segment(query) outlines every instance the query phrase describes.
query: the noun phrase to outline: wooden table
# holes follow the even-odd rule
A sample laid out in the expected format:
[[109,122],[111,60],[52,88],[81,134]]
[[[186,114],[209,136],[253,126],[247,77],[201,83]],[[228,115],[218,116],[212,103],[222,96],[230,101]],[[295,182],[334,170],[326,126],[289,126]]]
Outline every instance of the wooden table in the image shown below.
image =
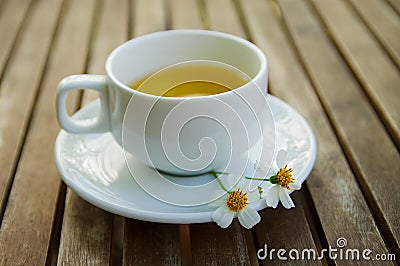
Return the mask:
[[[381,265],[383,261],[371,260],[349,261],[325,257],[321,260],[282,261],[277,258],[257,260],[257,251],[265,245],[276,250],[337,248],[337,238],[346,238],[348,248],[363,250],[370,249],[372,259],[377,254],[394,254],[400,262],[400,156],[400,1],[392,0],[130,0],[0,0],[0,265],[38,265],[49,264],[84,265],[88,264],[139,265],[197,265],[276,264]],[[61,181],[54,162],[53,153],[55,138],[60,129],[56,120],[55,105],[56,86],[64,76],[81,73],[104,73],[104,62],[110,51],[125,40],[151,32],[179,28],[201,28],[227,32],[251,40],[266,53],[270,65],[269,92],[287,102],[305,116],[316,134],[318,149],[316,164],[302,190],[292,194],[297,208],[289,210],[281,208],[261,210],[262,222],[250,230],[243,229],[236,220],[228,229],[222,230],[215,223],[185,225],[159,224],[124,218],[102,210],[82,200]],[[68,107],[73,111],[93,100],[96,95],[73,93],[68,99]],[[385,261],[385,265],[394,265],[397,261]]]

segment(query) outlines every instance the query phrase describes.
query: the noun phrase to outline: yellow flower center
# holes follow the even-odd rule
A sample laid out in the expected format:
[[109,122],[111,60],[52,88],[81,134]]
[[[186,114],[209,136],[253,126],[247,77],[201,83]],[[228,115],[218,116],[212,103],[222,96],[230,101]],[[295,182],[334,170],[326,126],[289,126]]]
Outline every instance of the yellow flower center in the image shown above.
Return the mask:
[[246,207],[247,203],[247,198],[246,193],[244,193],[239,189],[237,190],[235,190],[230,193],[226,204],[228,208],[232,211],[239,211]]
[[290,189],[289,184],[293,183],[295,179],[292,177],[292,173],[293,169],[291,168],[287,169],[287,165],[285,165],[285,167],[280,169],[277,174],[276,176],[277,180],[277,183],[281,186],[285,188]]

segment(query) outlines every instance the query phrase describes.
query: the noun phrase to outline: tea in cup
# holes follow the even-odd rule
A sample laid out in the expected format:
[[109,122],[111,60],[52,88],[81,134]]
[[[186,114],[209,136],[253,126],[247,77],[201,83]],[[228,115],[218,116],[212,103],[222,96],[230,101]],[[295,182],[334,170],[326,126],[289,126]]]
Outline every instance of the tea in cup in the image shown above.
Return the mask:
[[[148,34],[131,40],[119,46],[111,53],[106,62],[106,76],[89,74],[75,75],[64,78],[58,86],[57,101],[58,120],[62,128],[68,132],[81,134],[110,132],[117,143],[123,148],[125,152],[144,164],[170,174],[187,176],[199,174],[214,170],[223,170],[232,165],[239,165],[234,159],[246,153],[263,138],[263,130],[270,116],[267,100],[267,61],[261,50],[253,44],[236,36],[218,32],[201,30],[173,30]],[[68,92],[76,89],[96,90],[100,96],[100,112],[96,118],[87,120],[75,120],[66,113],[65,102]]]

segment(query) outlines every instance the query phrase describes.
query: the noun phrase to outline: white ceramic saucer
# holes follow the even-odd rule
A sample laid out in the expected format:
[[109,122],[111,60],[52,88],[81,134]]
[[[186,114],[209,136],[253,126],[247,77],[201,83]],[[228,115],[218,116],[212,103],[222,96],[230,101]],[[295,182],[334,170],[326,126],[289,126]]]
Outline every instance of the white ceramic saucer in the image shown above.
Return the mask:
[[[145,192],[137,183],[126,165],[123,150],[114,141],[110,134],[71,134],[61,130],[55,144],[55,160],[59,171],[64,182],[81,197],[94,205],[106,210],[126,217],[155,222],[170,223],[197,223],[210,222],[212,213],[216,209],[206,204],[182,206],[167,203],[156,198]],[[304,118],[288,105],[282,101],[272,96],[267,96],[275,121],[275,150],[285,149],[288,153],[287,163],[294,169],[293,175],[300,181],[304,182],[314,165],[316,154],[316,144],[314,134]],[[210,174],[191,177],[176,177],[163,175],[166,179],[185,188],[198,187],[204,184],[210,184],[213,179]],[[144,175],[146,179],[155,184],[160,181],[160,173],[155,170],[143,165],[137,164],[138,171],[134,172]],[[95,101],[82,109],[74,115],[79,119],[95,117],[99,108],[99,101]],[[251,204],[257,211],[266,207],[264,199]],[[255,158],[249,158],[249,166],[254,164]],[[218,183],[214,182],[215,189],[219,188]],[[197,197],[201,197],[203,193],[196,193]],[[169,190],[164,193],[175,193]],[[181,201],[186,201],[183,197]]]

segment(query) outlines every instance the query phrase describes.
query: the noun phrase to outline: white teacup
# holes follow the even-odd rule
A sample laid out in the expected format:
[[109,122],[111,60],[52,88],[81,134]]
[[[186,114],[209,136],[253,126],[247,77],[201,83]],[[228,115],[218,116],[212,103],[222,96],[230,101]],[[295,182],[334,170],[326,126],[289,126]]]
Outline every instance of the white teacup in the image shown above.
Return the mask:
[[[262,138],[263,128],[269,116],[269,111],[266,99],[267,91],[267,61],[262,51],[253,44],[238,37],[219,32],[199,30],[173,30],[149,34],[133,39],[117,47],[109,56],[106,63],[106,75],[76,75],[67,77],[61,81],[58,87],[57,107],[59,123],[64,130],[73,133],[90,133],[111,132],[114,138],[128,154],[132,155],[139,161],[164,172],[179,175],[193,175],[215,170],[224,170],[236,157],[244,155]],[[161,97],[133,90],[127,85],[175,64],[196,61],[194,60],[209,61],[225,64],[249,77],[249,82],[242,86],[227,92],[207,96],[185,97]],[[97,91],[100,95],[101,109],[97,118],[85,120],[77,120],[68,116],[65,106],[66,95],[69,91],[83,88]]]

